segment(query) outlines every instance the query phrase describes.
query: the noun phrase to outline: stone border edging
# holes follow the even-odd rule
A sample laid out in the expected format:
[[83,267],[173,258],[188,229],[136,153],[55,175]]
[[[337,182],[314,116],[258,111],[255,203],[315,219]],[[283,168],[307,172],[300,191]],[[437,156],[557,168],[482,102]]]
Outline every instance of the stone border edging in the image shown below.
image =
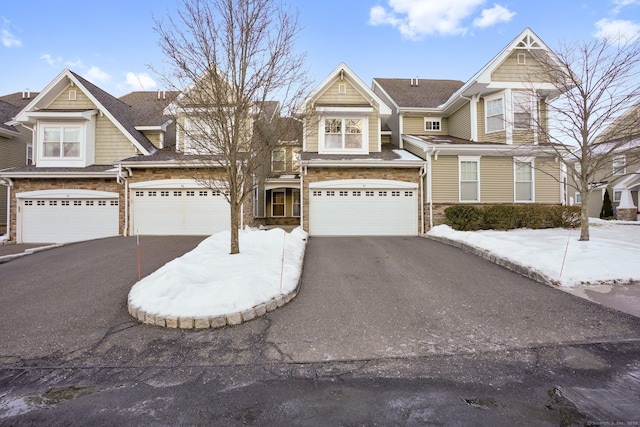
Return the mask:
[[491,252],[466,243],[454,240],[445,237],[425,235],[423,237],[456,247],[457,247],[482,258],[508,269],[538,282],[552,286],[557,287],[557,283],[547,276],[537,270],[516,263],[508,259],[498,256]]
[[[230,326],[238,325],[264,315],[281,307],[288,303],[297,296],[301,284],[302,270],[301,268],[296,288],[290,292],[285,294],[281,294],[264,302],[244,311],[212,316],[198,316],[194,317],[190,316],[161,316],[146,312],[139,307],[134,307],[128,299],[127,303],[127,308],[130,315],[136,319],[140,323],[176,329],[205,329],[209,328],[214,329]],[[304,248],[302,255],[302,266],[304,263],[304,258],[306,254],[306,242]]]

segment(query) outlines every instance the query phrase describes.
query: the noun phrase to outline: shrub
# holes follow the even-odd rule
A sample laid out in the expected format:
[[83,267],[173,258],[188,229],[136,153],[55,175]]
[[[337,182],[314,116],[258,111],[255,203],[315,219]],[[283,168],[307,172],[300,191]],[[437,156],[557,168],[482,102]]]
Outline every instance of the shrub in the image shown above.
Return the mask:
[[477,207],[469,205],[454,205],[446,208],[445,211],[445,216],[449,226],[456,230],[464,231],[477,230],[483,217],[481,212]]
[[468,231],[480,229],[489,229],[506,230],[518,228],[530,228],[534,229],[549,228],[574,228],[580,226],[580,206],[543,205],[531,204],[529,205],[487,205],[480,207],[465,205],[454,205],[445,209],[445,214],[448,224],[455,230]]
[[611,200],[609,194],[608,189],[605,189],[605,193],[603,198],[603,202],[600,214],[600,218],[602,219],[606,219],[614,217],[613,216],[613,209]]

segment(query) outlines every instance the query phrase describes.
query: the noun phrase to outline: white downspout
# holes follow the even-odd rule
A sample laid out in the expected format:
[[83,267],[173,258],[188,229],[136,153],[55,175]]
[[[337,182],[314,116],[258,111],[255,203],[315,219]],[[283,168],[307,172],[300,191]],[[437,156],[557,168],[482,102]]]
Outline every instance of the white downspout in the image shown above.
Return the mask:
[[[7,210],[6,215],[7,213],[6,235],[8,239],[10,238],[11,224],[11,190],[13,187],[13,182],[8,178],[0,178],[0,184],[7,186]],[[16,238],[17,241],[17,235]]]
[[[424,195],[424,178],[427,172],[427,164],[426,160],[424,164],[421,168],[419,173],[420,181],[420,207],[421,229],[421,234],[425,234],[425,226],[424,203],[425,200]],[[425,152],[426,154],[426,149]]]
[[433,209],[432,186],[432,160],[431,155],[435,149],[434,147],[429,147],[431,148],[425,151],[427,155],[427,189],[428,193],[429,213],[429,225],[430,229],[433,228]]
[[[304,183],[303,176],[306,171],[306,165],[303,173],[302,169],[300,172],[300,226],[303,231],[305,231],[309,232],[309,230],[304,230],[304,217],[305,213],[304,208]],[[299,160],[299,164],[301,164],[301,163],[300,158]],[[301,170],[302,168],[302,165],[301,165]]]

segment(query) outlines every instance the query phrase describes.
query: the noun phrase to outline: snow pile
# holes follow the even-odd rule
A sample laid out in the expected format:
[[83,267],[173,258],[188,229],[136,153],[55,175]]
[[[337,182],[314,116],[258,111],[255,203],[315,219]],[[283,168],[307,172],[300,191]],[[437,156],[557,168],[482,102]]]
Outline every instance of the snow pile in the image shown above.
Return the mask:
[[208,238],[192,251],[172,261],[134,285],[129,294],[129,303],[157,316],[191,317],[224,315],[249,309],[279,295],[289,293],[297,287],[300,278],[304,253],[308,234],[298,227],[289,234],[281,229],[264,230],[250,229],[240,231],[240,254],[229,255],[230,232],[222,232]]
[[520,229],[506,231],[486,230],[471,232],[456,231],[445,225],[436,226],[429,231],[427,235],[447,238],[468,244],[538,271],[560,285],[570,287],[587,284],[640,281],[640,224],[621,224],[615,221],[590,220],[590,242],[579,242],[580,229],[544,229],[540,230]]

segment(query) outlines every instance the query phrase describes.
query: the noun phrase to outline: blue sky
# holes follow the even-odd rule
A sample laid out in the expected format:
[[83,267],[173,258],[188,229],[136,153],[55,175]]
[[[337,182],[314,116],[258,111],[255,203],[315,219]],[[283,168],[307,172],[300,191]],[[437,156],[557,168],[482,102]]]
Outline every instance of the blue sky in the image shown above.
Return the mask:
[[[607,32],[639,33],[640,29],[640,0],[544,0],[534,1],[508,0],[284,0],[299,11],[302,28],[298,44],[299,50],[307,52],[307,63],[311,78],[318,83],[341,62],[345,63],[369,85],[373,77],[435,78],[467,80],[525,28],[530,27],[552,48],[564,41],[588,41]],[[5,2],[0,10],[0,95],[25,90],[40,91],[65,67],[77,72],[114,95],[120,96],[133,90],[157,90],[159,79],[147,65],[162,66],[163,60],[153,28],[153,17],[161,18],[175,11],[180,2],[175,0],[131,1],[16,0]]]

